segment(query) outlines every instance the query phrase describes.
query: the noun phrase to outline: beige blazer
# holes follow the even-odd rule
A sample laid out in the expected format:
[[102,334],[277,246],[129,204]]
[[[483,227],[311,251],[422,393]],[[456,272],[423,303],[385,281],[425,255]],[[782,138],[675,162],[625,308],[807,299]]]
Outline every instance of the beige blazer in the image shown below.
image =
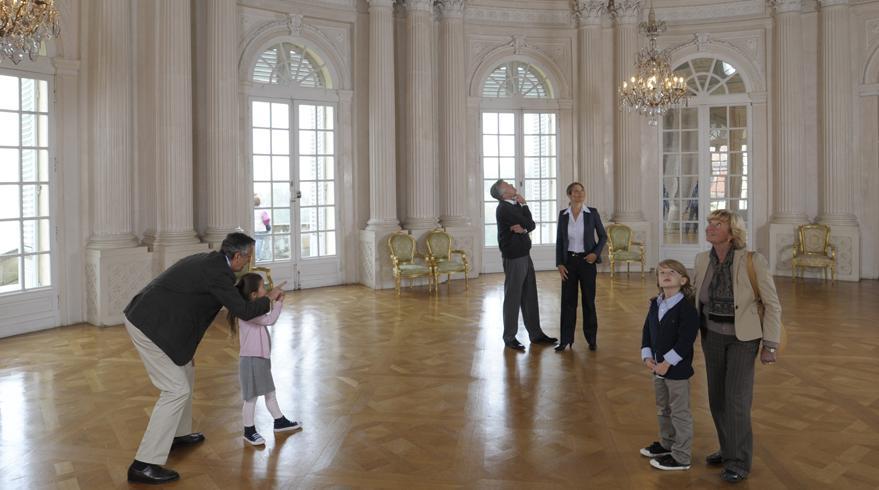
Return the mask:
[[[732,267],[735,310],[735,325],[736,337],[742,341],[760,339],[781,344],[781,308],[773,279],[770,273],[767,260],[760,253],[754,253],[753,261],[760,292],[765,308],[764,320],[761,328],[754,293],[748,276],[747,265],[747,249],[735,250]],[[703,286],[708,287],[707,283],[703,285],[709,262],[709,251],[698,254],[696,258],[694,279],[696,306],[701,316],[700,291]]]

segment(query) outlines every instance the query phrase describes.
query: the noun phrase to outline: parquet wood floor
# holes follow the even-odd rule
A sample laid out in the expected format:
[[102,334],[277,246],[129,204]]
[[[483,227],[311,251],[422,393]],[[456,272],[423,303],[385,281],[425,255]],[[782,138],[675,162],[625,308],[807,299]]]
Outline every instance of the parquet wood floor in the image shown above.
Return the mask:
[[[256,424],[268,441],[264,448],[254,448],[242,442],[236,344],[222,327],[211,327],[196,356],[195,428],[207,435],[202,445],[173,452],[167,466],[179,471],[183,479],[168,487],[192,489],[273,488],[723,488],[717,470],[701,463],[715,447],[715,435],[708,410],[703,355],[697,350],[691,395],[695,420],[694,465],[690,471],[671,474],[653,469],[637,450],[657,438],[651,379],[639,362],[640,333],[648,297],[655,293],[651,281],[623,274],[612,285],[606,273],[598,278],[599,351],[589,352],[580,332],[573,352],[558,354],[550,347],[533,347],[523,354],[503,349],[501,338],[502,275],[493,274],[472,281],[468,292],[459,280],[432,298],[424,288],[406,289],[398,299],[392,290],[377,292],[355,285],[289,293],[281,320],[273,328],[273,370],[282,410],[304,423],[305,431],[287,436],[273,435],[269,413],[259,403]],[[736,488],[846,489],[879,487],[879,281],[831,284],[810,280],[797,284],[778,278],[789,342],[776,366],[758,366],[754,407],[755,463],[751,477]],[[0,340],[0,489],[94,489],[127,487],[126,469],[135,452],[157,394],[123,328],[77,325]],[[555,272],[538,273],[542,324],[549,335],[558,336],[559,286]],[[523,327],[518,338],[528,340]]]

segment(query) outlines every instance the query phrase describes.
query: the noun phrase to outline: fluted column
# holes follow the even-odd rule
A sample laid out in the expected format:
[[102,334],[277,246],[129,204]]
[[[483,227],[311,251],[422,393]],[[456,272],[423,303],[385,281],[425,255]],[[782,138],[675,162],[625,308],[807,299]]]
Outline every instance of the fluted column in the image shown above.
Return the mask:
[[593,203],[596,195],[603,194],[604,175],[601,164],[602,156],[602,116],[600,91],[603,77],[597,61],[602,57],[602,16],[606,13],[605,2],[598,0],[578,0],[575,6],[575,15],[579,22],[578,38],[580,59],[577,64],[579,68],[579,102],[578,113],[579,123],[578,162],[579,178],[587,193],[587,199]]
[[435,161],[434,103],[433,58],[433,41],[432,22],[433,0],[406,0],[405,5],[407,12],[406,22],[408,38],[407,57],[407,92],[408,96],[407,113],[407,126],[409,135],[407,165],[407,190],[409,194],[404,225],[409,230],[431,229],[437,226],[437,198],[436,193],[437,171]]
[[441,209],[441,222],[444,227],[469,227],[471,222],[467,209],[468,197],[466,187],[466,125],[462,123],[466,118],[466,86],[464,50],[464,23],[463,18],[464,0],[441,0],[439,4],[441,12],[439,24],[440,50],[439,56],[440,74],[440,108],[441,118],[440,137]]
[[153,246],[180,245],[198,243],[193,225],[193,178],[192,83],[190,2],[173,0],[154,0],[156,45],[155,90],[153,94],[156,144],[155,153],[156,228],[154,236],[148,236],[144,239]]
[[393,0],[369,0],[370,47],[369,54],[369,128],[370,214],[367,229],[398,227],[396,208],[396,171],[395,102]]
[[226,235],[245,223],[239,223],[237,217],[239,190],[242,181],[239,162],[239,128],[237,54],[237,35],[239,20],[236,0],[207,0],[202,5],[205,21],[204,55],[205,73],[204,120],[200,122],[204,153],[201,157],[206,179],[207,200],[206,205],[207,217],[204,241],[214,244],[220,243]]
[[803,41],[801,19],[801,0],[770,0],[770,4],[775,8],[775,57],[776,62],[774,96],[776,103],[775,126],[776,130],[774,179],[775,183],[775,206],[772,223],[801,223],[807,221],[804,203],[805,174],[803,152],[804,130],[802,108],[803,103],[802,86]]
[[131,200],[132,150],[132,112],[131,108],[132,80],[131,61],[132,33],[130,28],[131,4],[129,0],[98,0],[92,4],[92,43],[91,50],[89,96],[92,104],[92,153],[93,157],[91,219],[92,229],[88,245],[91,249],[104,249],[130,247],[138,244],[132,228]]
[[821,112],[819,119],[822,140],[821,185],[819,221],[833,225],[857,225],[852,202],[853,186],[849,169],[852,162],[853,138],[851,120],[853,110],[852,101],[851,55],[852,49],[850,42],[849,0],[820,0],[821,40],[820,65],[822,85],[820,94]]
[[[618,111],[615,118],[614,157],[614,209],[613,222],[643,222],[641,180],[641,128],[643,117],[634,112]],[[638,19],[640,11],[640,0],[621,0],[616,7],[615,48],[615,87],[618,87],[634,73],[634,63],[638,49]],[[620,98],[617,94],[617,106]]]

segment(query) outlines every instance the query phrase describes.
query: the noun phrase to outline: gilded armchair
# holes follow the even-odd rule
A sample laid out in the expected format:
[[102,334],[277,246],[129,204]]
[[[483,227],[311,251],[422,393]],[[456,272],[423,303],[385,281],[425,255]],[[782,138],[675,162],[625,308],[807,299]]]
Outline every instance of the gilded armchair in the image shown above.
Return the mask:
[[[395,282],[395,289],[398,296],[400,292],[402,278],[413,279],[420,277],[428,277],[428,291],[431,292],[434,284],[434,280],[433,269],[429,260],[421,254],[417,253],[416,246],[416,239],[404,231],[399,231],[391,235],[388,240],[388,244]],[[418,263],[416,259],[422,259],[423,263]]]
[[794,277],[803,277],[803,268],[822,268],[826,281],[828,268],[831,272],[831,283],[835,282],[836,274],[836,249],[830,242],[830,227],[822,224],[799,225],[797,235],[798,239],[793,251],[792,264],[792,270]]
[[260,274],[264,280],[264,288],[269,292],[274,286],[270,268],[255,265],[255,250],[248,263],[240,272],[236,273],[236,281],[243,275],[251,272]]
[[627,266],[627,275],[630,271],[630,262],[640,262],[641,266],[641,277],[644,278],[645,262],[646,258],[644,244],[632,241],[633,233],[631,228],[622,224],[612,224],[607,227],[608,241],[608,257],[610,262],[611,278],[615,276],[615,267],[617,262],[625,262]]
[[[437,228],[427,234],[426,238],[426,242],[428,250],[428,259],[433,270],[434,280],[434,284],[438,287],[439,276],[446,273],[449,283],[453,273],[463,273],[465,281],[465,288],[469,290],[469,285],[467,275],[470,269],[467,255],[465,251],[452,248],[453,240],[451,236],[442,228]],[[457,255],[460,260],[453,258]]]

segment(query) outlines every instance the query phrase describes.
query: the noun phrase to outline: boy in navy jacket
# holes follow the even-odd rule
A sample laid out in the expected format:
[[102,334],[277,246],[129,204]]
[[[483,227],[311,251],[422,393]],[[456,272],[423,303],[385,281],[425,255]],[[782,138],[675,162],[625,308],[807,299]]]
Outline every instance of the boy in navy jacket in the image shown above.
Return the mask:
[[699,327],[699,318],[693,302],[694,291],[685,266],[676,260],[663,260],[657,266],[657,278],[660,294],[652,300],[643,329],[641,355],[642,361],[653,374],[660,439],[640,450],[641,455],[651,457],[650,466],[663,470],[686,470],[690,468],[693,433],[693,422],[689,400],[689,379],[693,374],[693,348]]

